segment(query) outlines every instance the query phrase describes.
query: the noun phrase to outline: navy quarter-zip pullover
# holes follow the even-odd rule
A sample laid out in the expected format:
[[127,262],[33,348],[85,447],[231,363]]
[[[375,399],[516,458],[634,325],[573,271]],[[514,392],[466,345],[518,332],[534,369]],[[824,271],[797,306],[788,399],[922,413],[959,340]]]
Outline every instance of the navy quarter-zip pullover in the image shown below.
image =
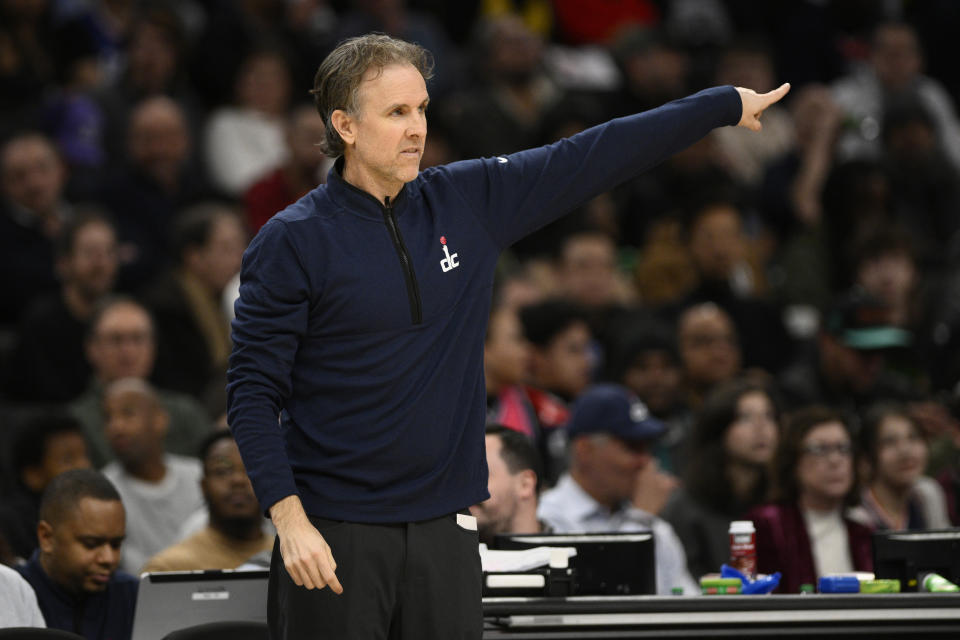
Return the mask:
[[406,522],[432,518],[481,502],[488,497],[484,439],[485,397],[483,348],[496,260],[505,247],[599,194],[653,166],[703,137],[715,127],[739,123],[742,102],[734,87],[709,89],[647,112],[607,122],[550,145],[500,157],[464,161],[424,170],[393,199],[382,202],[342,180],[337,165],[323,184],[268,221],[244,254],[228,378],[228,419],[263,509],[292,494],[299,495],[307,515],[358,522]]

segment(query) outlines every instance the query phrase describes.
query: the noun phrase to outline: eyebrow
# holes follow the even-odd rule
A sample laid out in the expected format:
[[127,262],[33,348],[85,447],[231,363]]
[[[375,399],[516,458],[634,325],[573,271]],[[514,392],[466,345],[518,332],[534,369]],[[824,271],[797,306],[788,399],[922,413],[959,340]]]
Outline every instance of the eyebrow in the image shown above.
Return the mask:
[[114,537],[81,536],[77,536],[78,540],[85,544],[93,544],[97,546],[107,543],[114,543],[121,544],[126,536]]
[[[392,111],[397,108],[402,107],[406,107],[408,103],[393,103],[388,107],[387,111]],[[416,106],[425,106],[429,104],[430,100],[429,96]]]

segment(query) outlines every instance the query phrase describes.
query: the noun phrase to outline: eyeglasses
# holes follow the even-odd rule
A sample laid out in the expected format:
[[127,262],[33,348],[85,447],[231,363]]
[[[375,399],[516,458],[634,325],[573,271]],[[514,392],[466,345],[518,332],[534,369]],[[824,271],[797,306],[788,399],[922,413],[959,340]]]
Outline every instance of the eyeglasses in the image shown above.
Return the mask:
[[818,458],[826,458],[832,453],[838,454],[844,457],[849,457],[852,453],[853,449],[851,443],[840,443],[838,444],[815,444],[802,447],[802,452]]

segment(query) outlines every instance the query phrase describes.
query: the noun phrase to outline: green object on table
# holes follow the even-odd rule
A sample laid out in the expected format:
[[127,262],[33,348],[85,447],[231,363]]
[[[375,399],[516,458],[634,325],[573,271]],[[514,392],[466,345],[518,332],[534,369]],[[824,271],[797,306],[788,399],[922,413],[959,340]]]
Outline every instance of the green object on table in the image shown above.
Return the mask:
[[900,581],[896,579],[877,579],[873,580],[861,581],[860,585],[861,593],[899,593],[901,589]]
[[729,595],[741,593],[742,583],[740,579],[736,578],[710,578],[704,577],[700,579],[701,590],[703,595]]

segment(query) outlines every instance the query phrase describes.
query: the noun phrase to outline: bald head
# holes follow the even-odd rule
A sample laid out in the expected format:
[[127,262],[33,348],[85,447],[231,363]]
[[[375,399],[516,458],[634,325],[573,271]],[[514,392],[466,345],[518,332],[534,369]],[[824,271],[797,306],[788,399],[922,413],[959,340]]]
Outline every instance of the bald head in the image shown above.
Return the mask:
[[144,100],[136,107],[131,115],[128,131],[128,144],[130,156],[134,163],[149,175],[165,186],[170,186],[175,184],[187,159],[190,146],[189,132],[183,111],[177,103],[167,97],[159,96]]

